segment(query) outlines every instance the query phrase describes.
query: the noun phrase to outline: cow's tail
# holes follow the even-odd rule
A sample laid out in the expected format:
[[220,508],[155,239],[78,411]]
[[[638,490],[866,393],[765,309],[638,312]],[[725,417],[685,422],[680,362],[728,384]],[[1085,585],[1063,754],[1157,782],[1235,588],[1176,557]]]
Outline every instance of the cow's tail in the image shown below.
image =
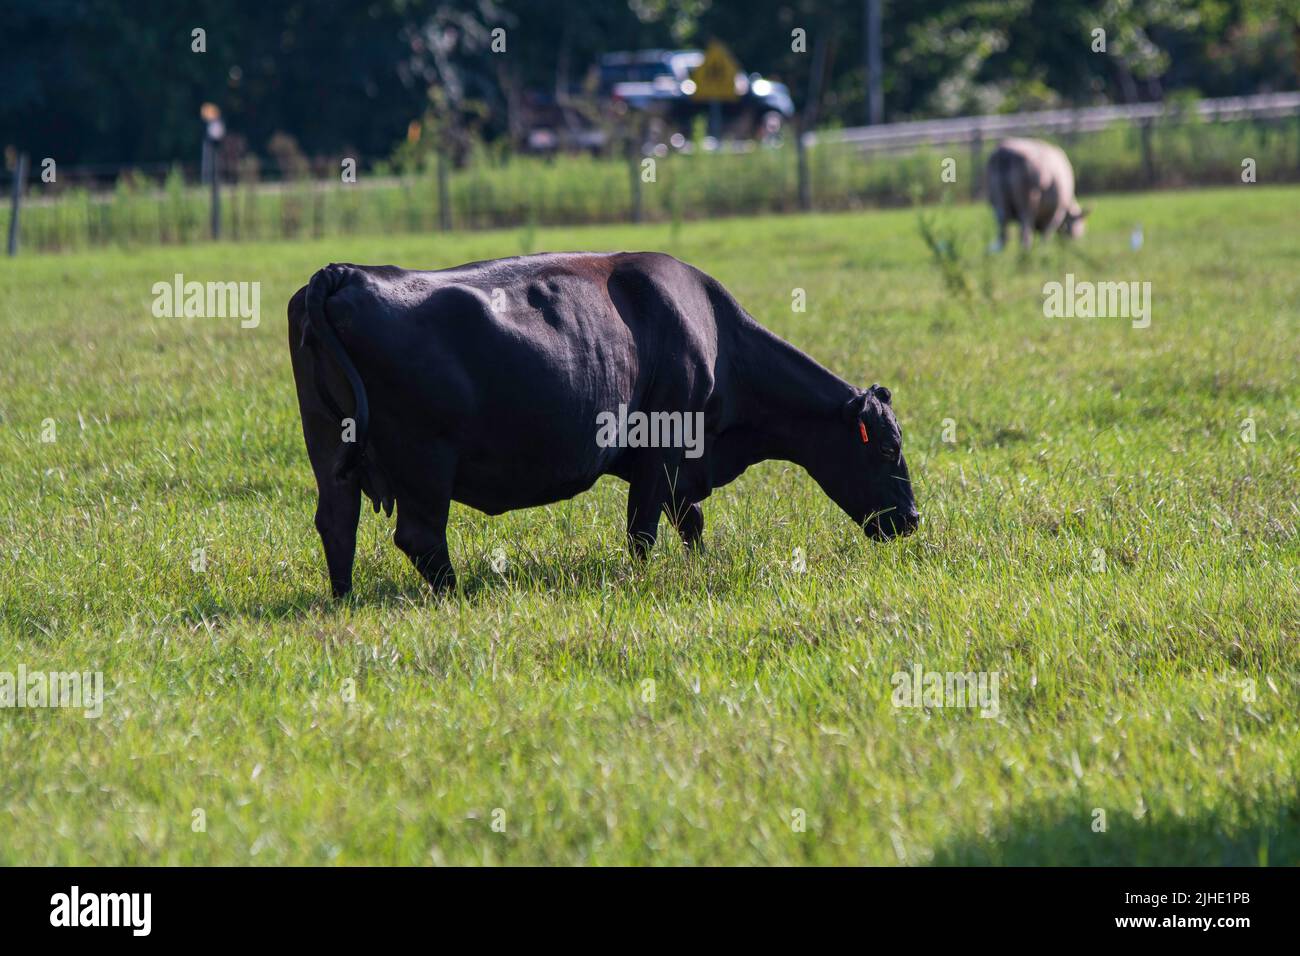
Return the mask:
[[[354,406],[353,418],[355,425],[354,441],[344,443],[335,465],[335,476],[341,479],[351,476],[360,465],[366,446],[369,423],[369,408],[367,392],[361,377],[325,313],[325,301],[346,283],[351,271],[347,265],[331,264],[313,275],[307,287],[305,302],[307,321],[304,331],[304,342],[309,332],[315,332],[331,356],[343,371],[353,394]],[[328,407],[342,419],[343,414],[317,377],[317,386]]]

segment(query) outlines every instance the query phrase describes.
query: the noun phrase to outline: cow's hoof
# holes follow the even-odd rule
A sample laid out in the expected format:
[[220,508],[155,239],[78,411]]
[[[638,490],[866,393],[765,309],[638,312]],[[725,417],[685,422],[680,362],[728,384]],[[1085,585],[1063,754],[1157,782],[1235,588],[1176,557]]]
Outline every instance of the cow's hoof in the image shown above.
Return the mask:
[[432,553],[412,560],[416,568],[436,593],[440,593],[456,589],[456,577],[453,566],[446,559],[445,554]]
[[426,580],[435,593],[440,594],[447,593],[455,590],[456,586],[456,577],[454,571],[448,566],[443,572],[432,575],[425,575]]
[[655,536],[650,536],[643,534],[628,534],[628,548],[633,557],[642,561],[647,560],[656,540]]

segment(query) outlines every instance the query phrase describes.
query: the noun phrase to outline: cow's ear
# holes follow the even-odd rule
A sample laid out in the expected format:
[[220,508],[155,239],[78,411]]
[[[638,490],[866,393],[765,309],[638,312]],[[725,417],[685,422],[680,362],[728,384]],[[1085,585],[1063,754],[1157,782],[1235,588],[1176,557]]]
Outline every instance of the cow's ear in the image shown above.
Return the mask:
[[841,415],[842,419],[845,424],[853,424],[859,419],[863,412],[866,404],[867,396],[866,392],[859,394],[845,403],[841,409]]
[[892,393],[887,387],[873,384],[871,390],[883,405],[891,405]]

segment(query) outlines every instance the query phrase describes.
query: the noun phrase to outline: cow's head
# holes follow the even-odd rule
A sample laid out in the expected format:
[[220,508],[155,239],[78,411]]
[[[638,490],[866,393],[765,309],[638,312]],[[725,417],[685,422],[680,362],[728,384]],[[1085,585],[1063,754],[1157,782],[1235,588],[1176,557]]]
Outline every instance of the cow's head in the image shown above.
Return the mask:
[[1062,222],[1060,229],[1061,234],[1073,239],[1081,238],[1085,232],[1085,218],[1091,213],[1089,209],[1080,207],[1078,203],[1074,201]]
[[912,533],[920,522],[909,474],[903,453],[901,429],[892,409],[890,390],[883,386],[874,385],[843,405],[842,454],[836,455],[838,462],[836,479],[828,483],[827,491],[840,507],[873,538],[884,539]]

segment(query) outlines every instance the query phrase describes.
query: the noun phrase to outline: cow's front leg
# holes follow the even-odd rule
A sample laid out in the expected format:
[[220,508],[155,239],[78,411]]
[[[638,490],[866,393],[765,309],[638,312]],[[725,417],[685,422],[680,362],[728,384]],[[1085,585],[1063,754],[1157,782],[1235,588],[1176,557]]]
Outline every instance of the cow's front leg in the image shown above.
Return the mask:
[[660,449],[652,453],[647,452],[634,471],[629,490],[627,514],[627,530],[629,549],[637,558],[645,558],[656,541],[661,511],[666,514],[688,544],[698,540],[703,528],[703,515],[699,506],[690,504],[690,497],[683,487],[687,482],[682,473],[681,454],[670,453],[666,458]]
[[703,549],[702,537],[704,526],[704,518],[701,505],[697,503],[691,503],[675,514],[670,513],[670,518],[675,526],[682,541],[690,551],[697,552]]
[[1058,236],[1061,228],[1064,222],[1068,211],[1064,205],[1060,205],[1053,214],[1045,231],[1045,236],[1049,238]]
[[627,536],[629,549],[634,556],[644,559],[656,541],[661,512],[669,509],[678,472],[678,460],[667,460],[660,451],[645,450],[634,468],[629,488],[627,511]]
[[627,512],[627,537],[629,549],[636,558],[645,559],[656,541],[660,514],[664,507],[664,496],[651,486],[653,482],[648,481],[643,484],[633,483],[629,489]]

